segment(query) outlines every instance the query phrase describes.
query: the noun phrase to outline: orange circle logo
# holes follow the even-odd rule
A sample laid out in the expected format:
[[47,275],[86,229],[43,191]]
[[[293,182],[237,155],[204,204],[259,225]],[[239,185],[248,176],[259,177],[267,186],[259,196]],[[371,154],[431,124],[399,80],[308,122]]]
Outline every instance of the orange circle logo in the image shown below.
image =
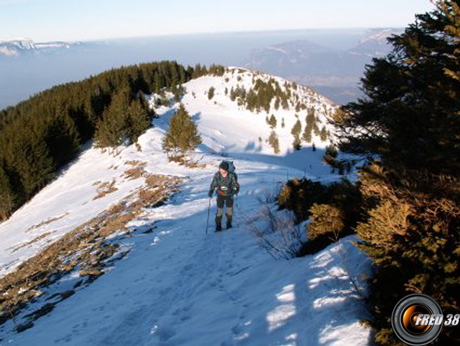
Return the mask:
[[419,319],[419,315],[432,314],[425,306],[421,305],[412,305],[406,309],[402,316],[402,323],[407,332],[412,333],[410,334],[418,335],[422,334],[426,332],[430,329],[431,325],[422,325],[420,322],[417,326],[417,320]]

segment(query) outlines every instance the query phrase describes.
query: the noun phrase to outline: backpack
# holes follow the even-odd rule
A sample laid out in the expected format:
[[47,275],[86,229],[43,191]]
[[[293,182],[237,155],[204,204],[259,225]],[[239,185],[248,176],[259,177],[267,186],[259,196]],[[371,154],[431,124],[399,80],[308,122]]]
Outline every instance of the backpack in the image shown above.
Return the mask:
[[236,173],[236,168],[233,162],[234,161],[228,161],[224,160],[223,162],[227,162],[229,166],[229,173],[232,173],[235,177],[236,181],[238,181],[238,177]]

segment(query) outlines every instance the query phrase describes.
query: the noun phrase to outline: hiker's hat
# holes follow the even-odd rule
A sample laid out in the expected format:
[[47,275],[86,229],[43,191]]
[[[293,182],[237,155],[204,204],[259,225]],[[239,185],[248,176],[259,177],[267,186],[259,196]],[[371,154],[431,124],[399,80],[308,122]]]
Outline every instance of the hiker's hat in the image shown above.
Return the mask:
[[222,161],[219,166],[219,168],[223,169],[227,171],[229,170],[229,166],[228,162],[224,161]]

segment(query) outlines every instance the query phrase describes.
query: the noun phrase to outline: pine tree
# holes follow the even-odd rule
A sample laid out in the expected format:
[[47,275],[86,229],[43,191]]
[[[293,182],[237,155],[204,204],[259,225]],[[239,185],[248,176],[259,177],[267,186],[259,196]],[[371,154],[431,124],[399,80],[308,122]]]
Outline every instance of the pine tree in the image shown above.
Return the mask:
[[313,129],[313,131],[315,135],[316,136],[320,136],[320,130],[316,122],[317,121],[315,121]]
[[110,147],[114,148],[124,143],[129,137],[129,130],[127,120],[128,108],[130,104],[129,90],[127,88],[123,88],[116,94],[115,94],[109,107],[104,111],[102,119],[96,126],[95,141],[98,148]]
[[61,106],[59,106],[54,115],[49,119],[45,119],[44,130],[45,135],[44,139],[49,149],[49,154],[53,159],[55,167],[59,167],[71,160],[80,148],[80,135],[73,119],[68,115],[68,111]]
[[315,109],[316,108],[312,107],[307,111],[306,122],[306,126],[304,130],[304,132],[302,136],[303,140],[307,143],[311,143],[312,141],[312,134],[315,124]]
[[[459,108],[459,88],[460,80],[455,77],[460,59],[458,44],[459,37],[458,8],[458,1],[437,1],[437,8],[434,12],[417,16],[417,22],[409,26],[404,33],[389,39],[394,47],[393,52],[385,58],[374,59],[372,67],[367,70],[362,84],[367,97],[343,107],[344,114],[335,124],[341,131],[338,135],[347,151],[364,155],[378,153],[382,155],[382,159],[385,164],[401,164],[408,168],[425,169],[432,172],[449,174],[460,171],[460,161],[452,158],[459,157],[460,151],[457,140],[460,117],[454,116]],[[360,134],[353,134],[351,129],[360,128]]]
[[321,141],[325,142],[328,138],[328,134],[325,126],[323,126],[320,133],[320,137]]
[[196,148],[196,146],[202,143],[201,137],[199,134],[196,126],[183,104],[181,104],[175,115],[170,120],[168,131],[163,139],[163,150],[169,154],[172,152],[175,157],[179,152],[183,155],[192,151]]
[[143,134],[151,125],[151,119],[148,113],[144,108],[141,103],[139,99],[134,99],[131,103],[127,110],[126,118],[127,124],[127,137],[130,139],[131,143],[137,143],[139,136]]
[[293,147],[296,150],[300,150],[301,148],[301,144],[300,135],[302,128],[300,120],[297,120],[297,121],[291,130],[291,134],[294,136]]
[[277,124],[277,122],[276,117],[272,114],[269,119],[268,123],[272,129],[276,128]]
[[156,94],[159,94],[161,90],[165,85],[164,81],[160,73],[155,73],[154,80],[154,90]]
[[214,87],[210,87],[208,91],[208,98],[209,100],[213,99],[213,98],[215,94],[215,89]]
[[55,169],[54,163],[44,139],[44,134],[39,132],[29,131],[27,138],[18,139],[13,145],[15,171],[19,174],[20,181],[27,199],[44,186],[51,178]]
[[[401,344],[392,331],[390,317],[395,304],[404,296],[412,292],[424,293],[434,298],[442,307],[444,315],[458,313],[460,284],[460,228],[459,195],[460,147],[459,143],[460,115],[460,68],[460,10],[458,1],[438,0],[434,11],[416,16],[416,22],[408,26],[403,33],[389,38],[394,50],[386,57],[374,59],[372,65],[368,66],[362,84],[366,95],[333,115],[342,150],[369,158],[369,164],[362,169],[360,180],[362,193],[369,202],[363,205],[363,211],[369,217],[356,228],[363,241],[360,246],[378,267],[371,281],[370,305],[373,309],[373,325],[376,329],[375,338],[379,344],[387,346]],[[459,329],[444,328],[436,341],[440,345],[460,344]]]
[[294,139],[293,144],[293,148],[296,150],[300,150],[301,148],[301,141],[299,136],[295,136]]
[[252,89],[251,88],[247,94],[246,103],[246,108],[252,112],[257,106],[257,96],[254,90]]
[[291,134],[296,137],[299,137],[302,129],[302,126],[300,120],[297,120],[292,129],[291,130]]
[[274,130],[272,130],[268,139],[267,138],[267,142],[271,145],[273,149],[275,154],[279,154],[280,153],[279,142],[278,136]]
[[13,212],[17,197],[12,188],[12,183],[7,173],[4,168],[5,163],[0,166],[0,221],[7,219]]

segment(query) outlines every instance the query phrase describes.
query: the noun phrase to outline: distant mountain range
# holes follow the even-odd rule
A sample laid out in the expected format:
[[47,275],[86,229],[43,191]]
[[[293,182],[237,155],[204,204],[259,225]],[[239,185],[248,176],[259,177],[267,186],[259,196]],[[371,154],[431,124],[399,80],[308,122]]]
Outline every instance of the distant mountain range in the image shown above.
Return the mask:
[[14,57],[25,53],[41,51],[54,51],[64,49],[68,49],[73,46],[83,44],[80,42],[75,42],[73,43],[57,41],[53,42],[49,42],[37,43],[32,40],[28,39],[22,39],[18,40],[0,41],[0,56]]
[[157,60],[176,60],[184,64],[207,64],[216,63],[228,66],[240,66],[283,77],[303,85],[312,87],[335,102],[342,104],[355,100],[362,95],[358,83],[363,74],[365,65],[370,63],[372,58],[385,55],[391,50],[385,39],[393,33],[400,33],[402,29],[344,29],[342,30],[310,30],[294,32],[275,32],[244,34],[200,35],[190,35],[87,42],[35,42],[29,39],[23,39],[0,41],[0,109],[18,102],[37,92],[57,84],[77,80],[113,67]]
[[328,96],[336,102],[343,103],[356,99],[361,93],[358,86],[359,81],[363,74],[365,65],[370,63],[373,57],[379,57],[384,56],[390,52],[392,46],[386,41],[389,36],[400,33],[402,29],[372,29],[354,46],[345,50],[335,48],[305,40],[292,41],[270,46],[252,51],[245,61],[244,66],[248,68],[278,75],[283,77],[314,88]]
[[391,47],[388,43],[388,38],[395,34],[400,34],[402,31],[402,29],[386,29],[380,30],[377,29],[373,30],[369,30],[369,32],[357,45],[347,51],[352,54],[367,56],[370,57],[375,57],[384,56],[389,53]]

